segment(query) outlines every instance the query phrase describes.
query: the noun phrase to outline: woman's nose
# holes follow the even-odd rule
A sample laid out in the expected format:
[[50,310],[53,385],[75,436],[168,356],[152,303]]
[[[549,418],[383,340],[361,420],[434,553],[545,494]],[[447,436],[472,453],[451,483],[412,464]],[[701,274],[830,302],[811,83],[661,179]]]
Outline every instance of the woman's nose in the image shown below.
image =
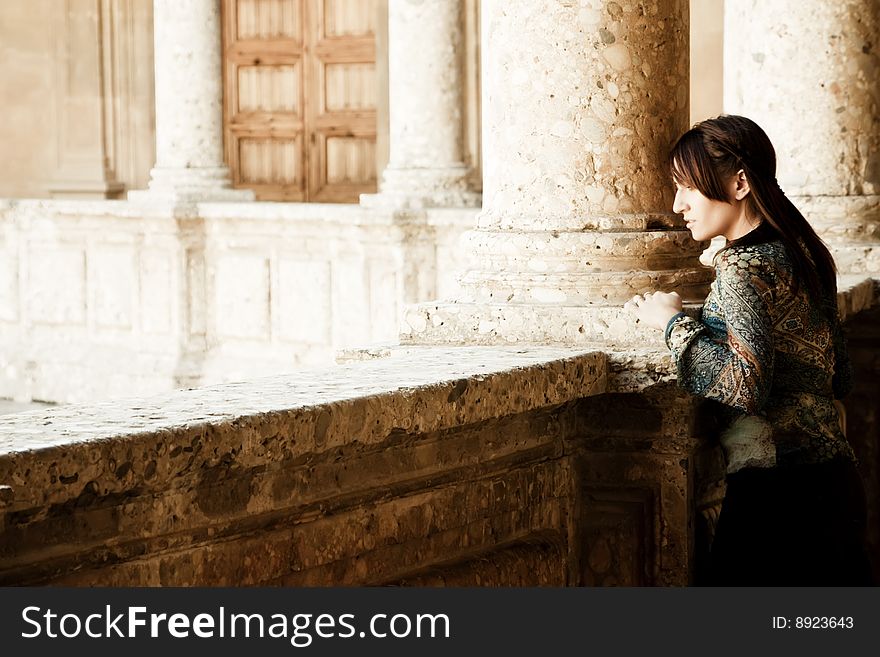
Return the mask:
[[687,206],[682,197],[681,191],[677,190],[675,194],[673,205],[673,213],[682,213],[686,210]]

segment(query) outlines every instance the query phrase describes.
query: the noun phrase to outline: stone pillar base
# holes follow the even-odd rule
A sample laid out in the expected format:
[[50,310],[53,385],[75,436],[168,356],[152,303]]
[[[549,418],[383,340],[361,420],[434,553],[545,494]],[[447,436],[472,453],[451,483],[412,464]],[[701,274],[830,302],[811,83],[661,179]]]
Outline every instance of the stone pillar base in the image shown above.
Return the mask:
[[840,273],[857,273],[880,272],[880,195],[849,195],[847,196],[792,196],[791,200],[801,211],[832,251]]
[[876,274],[880,273],[880,243],[873,245],[859,245],[855,244],[845,245],[837,245],[832,242],[829,246],[838,268],[839,274],[856,274],[869,273]]
[[687,230],[674,229],[656,230],[584,231],[544,230],[477,230],[466,232],[460,246],[473,257],[476,266],[460,278],[461,295],[455,300],[421,303],[406,309],[399,339],[403,344],[474,344],[493,345],[517,343],[579,345],[600,343],[620,347],[664,346],[661,332],[635,324],[632,316],[621,308],[634,294],[657,290],[678,292],[686,304],[703,302],[712,279],[712,269],[699,265],[698,256],[707,243],[695,242]]
[[151,172],[151,179],[147,190],[133,190],[128,193],[128,200],[135,202],[152,202],[157,200],[174,202],[241,201],[253,201],[255,197],[253,190],[243,189],[233,189],[230,185],[229,169],[225,166],[212,168],[154,168]]
[[[549,305],[486,305],[473,303],[429,302],[408,307],[401,324],[400,344],[439,345],[444,344],[493,345],[530,344],[584,346],[595,346],[599,343],[605,348],[664,347],[662,332],[635,324],[631,315],[620,307],[602,306],[589,307]],[[699,307],[686,307],[686,312],[696,313]]]
[[401,169],[388,167],[383,174],[380,192],[376,194],[363,194],[360,198],[360,205],[373,209],[386,209],[390,208],[411,209],[442,207],[479,207],[481,203],[481,195],[467,189],[468,169],[462,165],[445,168]]
[[713,271],[699,265],[698,258],[706,244],[694,241],[687,230],[595,231],[567,231],[559,230],[509,231],[475,230],[465,234],[462,244],[472,252],[480,266],[461,277],[461,283],[465,296],[459,300],[488,304],[558,304],[583,307],[621,305],[635,294],[654,290],[677,291],[685,301],[701,301],[708,291]]
[[48,185],[49,196],[54,199],[117,199],[121,197],[126,187],[122,182],[98,180],[91,181],[74,180],[54,180]]
[[828,242],[849,243],[880,244],[880,195],[847,195],[845,196],[792,196],[791,200],[810,222],[820,235]]

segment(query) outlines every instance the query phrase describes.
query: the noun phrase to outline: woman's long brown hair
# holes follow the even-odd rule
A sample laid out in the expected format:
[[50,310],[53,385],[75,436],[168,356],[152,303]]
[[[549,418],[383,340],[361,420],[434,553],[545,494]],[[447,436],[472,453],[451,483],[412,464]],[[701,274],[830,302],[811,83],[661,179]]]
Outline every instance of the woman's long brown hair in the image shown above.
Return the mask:
[[738,115],[723,115],[697,123],[680,138],[670,152],[668,162],[673,181],[695,188],[708,198],[729,203],[724,184],[742,168],[750,186],[750,193],[745,197],[748,216],[762,218],[778,235],[785,245],[793,261],[795,292],[804,283],[814,303],[833,303],[836,310],[836,266],[828,248],[801,213],[784,194],[776,180],[776,154],[768,136],[754,121]]

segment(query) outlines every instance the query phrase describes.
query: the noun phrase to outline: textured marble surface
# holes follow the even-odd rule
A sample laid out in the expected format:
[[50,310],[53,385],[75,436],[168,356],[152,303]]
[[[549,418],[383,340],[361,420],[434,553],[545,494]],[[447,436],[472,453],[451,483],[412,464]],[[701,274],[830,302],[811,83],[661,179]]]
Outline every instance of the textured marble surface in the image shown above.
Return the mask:
[[725,5],[725,55],[724,100],[725,112],[747,115],[763,127],[777,149],[778,179],[784,191],[793,196],[843,196],[880,194],[880,117],[877,113],[880,54],[876,42],[880,27],[880,10],[876,2],[857,0],[830,2],[823,0],[745,0]]
[[671,187],[660,169],[672,140],[686,129],[688,120],[688,3],[684,0],[586,0],[582,2],[534,2],[527,0],[485,3],[483,16],[484,144],[484,209],[478,225],[482,228],[521,230],[579,230],[602,217],[631,216],[632,228],[637,230],[643,214],[668,214],[672,204]]
[[543,304],[503,304],[503,298],[497,303],[445,302],[427,302],[408,307],[401,323],[400,342],[407,344],[449,345],[456,344],[505,345],[518,344],[552,344],[585,347],[589,345],[626,348],[648,344],[658,349],[664,348],[659,332],[654,330],[647,331],[634,323],[632,317],[622,309],[622,300],[618,306],[579,306]]

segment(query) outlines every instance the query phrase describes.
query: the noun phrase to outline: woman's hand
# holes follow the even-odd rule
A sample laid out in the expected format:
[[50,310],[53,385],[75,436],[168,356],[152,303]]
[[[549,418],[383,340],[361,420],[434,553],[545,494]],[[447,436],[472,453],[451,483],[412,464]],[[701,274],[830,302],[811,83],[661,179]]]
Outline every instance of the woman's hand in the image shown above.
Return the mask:
[[624,310],[631,312],[643,324],[663,331],[672,317],[682,310],[682,300],[677,292],[665,293],[660,291],[641,295],[636,295],[623,306]]

